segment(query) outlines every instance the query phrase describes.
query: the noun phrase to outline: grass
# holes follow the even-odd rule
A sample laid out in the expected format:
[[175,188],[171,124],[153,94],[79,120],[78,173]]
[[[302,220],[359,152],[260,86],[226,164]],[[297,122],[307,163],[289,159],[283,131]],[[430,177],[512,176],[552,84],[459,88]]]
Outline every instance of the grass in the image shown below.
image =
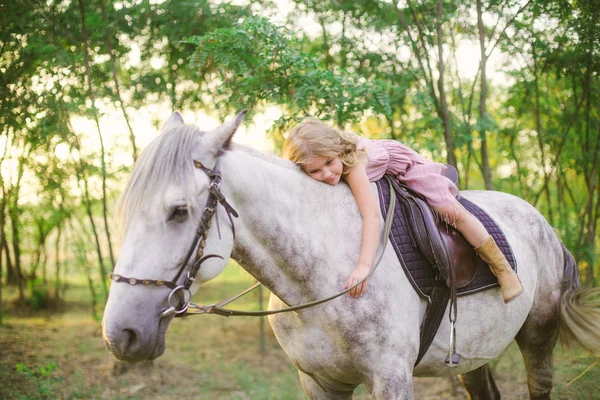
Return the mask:
[[[163,356],[151,363],[128,368],[117,367],[102,343],[100,323],[92,318],[87,299],[88,293],[84,282],[74,281],[65,293],[66,303],[59,312],[40,311],[34,312],[18,308],[13,301],[15,291],[4,289],[5,323],[0,329],[0,399],[174,399],[272,399],[293,400],[305,398],[296,373],[278,344],[269,326],[265,320],[265,353],[259,351],[260,320],[256,318],[225,318],[213,315],[191,317],[173,322],[167,335],[167,350]],[[595,362],[597,358],[578,351],[566,351],[558,346],[555,352],[555,387],[552,394],[554,399],[597,399],[600,379],[600,365],[596,365],[569,387],[564,386]],[[501,357],[492,364],[497,384],[505,399],[527,399],[526,374],[517,346],[513,343]],[[219,278],[203,287],[200,294],[193,299],[200,304],[211,304],[241,291],[252,283],[252,277],[230,265]],[[453,379],[446,378],[415,378],[416,399],[466,399],[464,392]],[[258,309],[258,295],[256,291],[230,306],[242,309]],[[354,399],[365,400],[370,398],[360,386]],[[266,307],[268,292],[264,290],[264,303]]]

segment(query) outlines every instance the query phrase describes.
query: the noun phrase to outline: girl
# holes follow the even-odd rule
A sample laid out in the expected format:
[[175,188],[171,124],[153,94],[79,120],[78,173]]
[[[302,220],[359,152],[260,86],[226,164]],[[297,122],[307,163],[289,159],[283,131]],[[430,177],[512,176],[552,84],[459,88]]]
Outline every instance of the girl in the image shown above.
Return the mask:
[[[497,276],[505,303],[510,302],[523,292],[523,288],[519,279],[498,247],[479,220],[471,214],[457,201],[458,189],[455,184],[443,175],[447,169],[446,165],[429,161],[402,143],[392,140],[371,140],[357,137],[354,133],[346,132],[330,127],[317,119],[309,118],[293,128],[288,134],[283,149],[283,156],[296,164],[312,178],[330,185],[337,185],[342,179],[349,185],[354,196],[363,219],[362,238],[359,260],[344,288],[353,286],[368,275],[373,263],[378,244],[380,225],[377,200],[371,191],[370,183],[382,178],[384,174],[393,175],[412,189],[425,197],[430,206],[442,219],[456,228],[475,249],[478,255],[489,264],[492,272]],[[365,293],[366,281],[350,292],[351,297],[360,297]]]

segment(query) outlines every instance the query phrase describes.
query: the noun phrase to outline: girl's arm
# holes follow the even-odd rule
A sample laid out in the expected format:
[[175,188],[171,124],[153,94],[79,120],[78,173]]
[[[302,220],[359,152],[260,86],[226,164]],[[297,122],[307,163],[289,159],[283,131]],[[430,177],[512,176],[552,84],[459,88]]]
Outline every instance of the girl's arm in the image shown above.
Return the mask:
[[[368,275],[372,266],[378,246],[380,233],[380,220],[377,201],[371,190],[370,183],[366,171],[366,163],[357,163],[345,177],[345,178],[356,200],[363,221],[361,246],[359,259],[356,267],[347,282],[345,288],[351,287]],[[366,288],[366,281],[350,292],[350,295],[355,298],[363,295]]]

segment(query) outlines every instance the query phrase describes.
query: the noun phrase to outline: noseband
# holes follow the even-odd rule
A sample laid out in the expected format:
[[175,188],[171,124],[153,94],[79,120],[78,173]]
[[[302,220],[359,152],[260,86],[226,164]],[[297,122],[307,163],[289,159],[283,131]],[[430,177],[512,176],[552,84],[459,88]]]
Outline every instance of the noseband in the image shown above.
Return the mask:
[[[133,285],[155,286],[159,287],[166,286],[172,290],[167,298],[168,308],[161,313],[161,318],[175,314],[176,317],[185,315],[189,306],[191,299],[190,289],[201,266],[204,261],[211,258],[223,258],[222,256],[214,254],[204,256],[204,250],[209,229],[219,203],[225,208],[235,237],[235,231],[232,216],[237,218],[238,214],[226,200],[220,189],[222,177],[218,167],[218,160],[213,170],[203,166],[199,161],[194,160],[194,166],[206,173],[210,180],[209,194],[192,244],[173,281],[130,278],[111,273],[110,279],[116,282],[126,283]],[[196,255],[191,268],[187,273],[182,285],[176,284],[187,266],[196,249]],[[178,292],[181,292],[182,300],[177,306],[173,304],[173,299]],[[218,217],[216,217],[218,233],[220,239],[220,230]]]

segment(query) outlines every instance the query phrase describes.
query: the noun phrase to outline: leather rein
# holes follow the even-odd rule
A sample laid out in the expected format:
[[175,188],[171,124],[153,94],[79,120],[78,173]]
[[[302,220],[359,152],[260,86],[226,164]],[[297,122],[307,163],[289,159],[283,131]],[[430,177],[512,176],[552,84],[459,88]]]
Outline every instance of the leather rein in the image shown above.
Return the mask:
[[[234,238],[235,232],[232,216],[237,218],[238,214],[226,200],[220,189],[222,178],[221,173],[218,168],[218,160],[213,169],[207,168],[194,159],[194,166],[206,173],[210,180],[209,193],[192,245],[189,250],[174,279],[170,281],[132,278],[110,273],[110,279],[117,282],[133,285],[155,286],[160,287],[165,286],[172,289],[167,298],[167,309],[160,313],[161,318],[170,316],[181,317],[192,315],[211,314],[226,316],[266,316],[286,312],[297,311],[321,304],[342,296],[363,283],[372,275],[379,265],[383,257],[391,228],[396,200],[395,191],[390,192],[389,206],[385,221],[382,250],[368,275],[354,286],[329,297],[314,301],[274,310],[246,311],[227,309],[223,307],[253,290],[262,284],[258,281],[252,286],[239,294],[215,304],[201,306],[191,302],[192,295],[190,289],[203,262],[211,258],[223,258],[222,256],[214,254],[204,256],[204,250],[212,219],[219,204],[225,208],[232,227]],[[192,266],[186,275],[182,285],[177,284],[195,250],[196,254]],[[181,291],[182,300],[177,305],[173,304],[174,296]],[[215,217],[219,234],[220,239],[220,231],[218,217]],[[384,177],[389,180],[388,176]]]

